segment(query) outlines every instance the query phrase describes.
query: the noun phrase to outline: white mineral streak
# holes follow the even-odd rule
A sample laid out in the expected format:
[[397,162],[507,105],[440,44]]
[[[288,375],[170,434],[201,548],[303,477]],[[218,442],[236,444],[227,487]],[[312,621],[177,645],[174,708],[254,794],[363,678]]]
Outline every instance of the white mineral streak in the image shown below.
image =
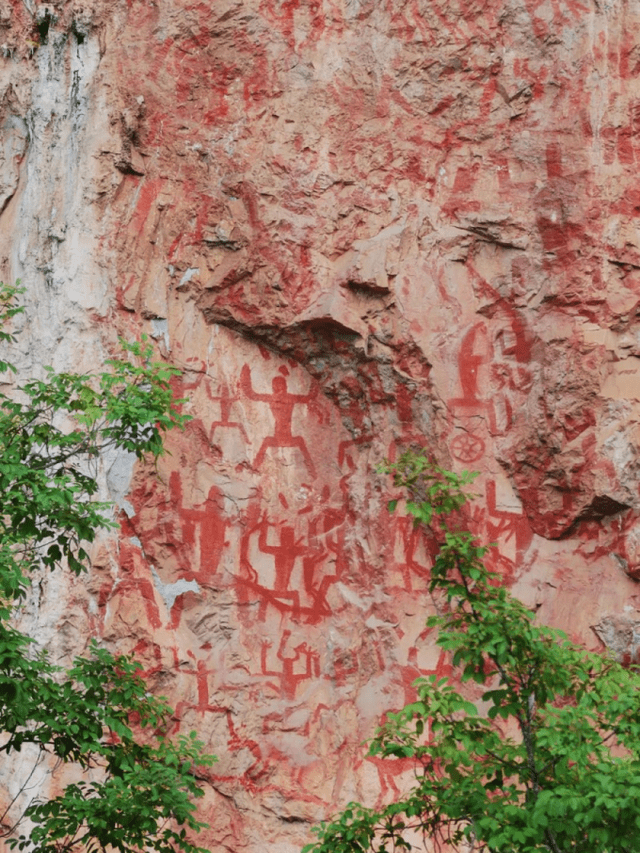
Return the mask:
[[182,579],[174,583],[168,584],[163,583],[158,574],[154,566],[150,566],[155,585],[161,597],[165,604],[168,613],[170,613],[178,597],[188,592],[200,593],[201,589],[196,581],[187,581]]
[[[0,151],[0,211],[8,210],[4,222],[13,220],[12,234],[3,236],[9,252],[3,276],[6,281],[20,280],[26,291],[21,299],[26,311],[15,323],[19,331],[16,360],[19,380],[41,374],[43,365],[81,373],[99,370],[107,356],[101,331],[95,321],[106,314],[109,302],[109,276],[99,255],[99,230],[92,201],[94,161],[106,134],[108,114],[99,108],[95,93],[100,57],[98,38],[87,38],[80,44],[68,33],[51,33],[48,43],[40,47],[33,60],[34,69],[23,115],[5,114]],[[21,614],[21,624],[42,648],[47,648],[54,659],[69,662],[74,653],[84,650],[90,634],[84,619],[68,608],[76,582],[60,573],[45,575],[37,580]],[[36,755],[24,749],[19,764],[13,762],[9,792],[12,796],[27,784],[15,807],[25,806],[36,794],[55,790],[61,779],[52,779],[47,762],[35,764]],[[133,470],[130,454],[110,454],[106,487],[103,480],[101,499],[113,499],[122,507]]]
[[10,274],[13,279],[20,279],[25,287],[26,323],[29,329],[28,369],[32,371],[40,365],[49,364],[60,370],[90,370],[103,360],[103,346],[89,315],[104,315],[108,304],[108,278],[101,266],[97,242],[99,233],[90,199],[96,145],[107,116],[96,114],[96,98],[91,99],[100,58],[97,39],[86,39],[81,46],[65,33],[51,33],[49,41],[36,52],[37,74],[31,86],[30,106],[25,115],[28,144],[17,201],[16,225],[11,256]]

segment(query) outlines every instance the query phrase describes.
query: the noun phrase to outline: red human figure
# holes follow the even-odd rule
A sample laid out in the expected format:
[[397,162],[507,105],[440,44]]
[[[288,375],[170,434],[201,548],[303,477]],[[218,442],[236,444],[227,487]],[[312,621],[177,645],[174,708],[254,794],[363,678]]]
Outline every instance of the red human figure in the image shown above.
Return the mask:
[[291,599],[294,611],[298,612],[300,608],[299,597],[299,591],[290,589],[291,576],[297,559],[305,553],[306,549],[302,544],[302,539],[296,540],[294,528],[288,525],[283,525],[280,529],[280,541],[275,545],[269,545],[268,540],[268,527],[270,526],[264,517],[259,529],[258,547],[262,553],[274,556],[275,574],[272,599],[276,604],[283,599]]
[[[204,503],[191,507],[185,506],[180,475],[179,471],[173,471],[170,476],[169,485],[171,504],[177,516],[181,532],[181,541],[188,550],[184,558],[184,570],[186,574],[185,580],[194,580],[205,585],[211,581],[217,570],[223,549],[226,543],[225,537],[228,521],[218,508],[223,496],[217,487],[212,486]],[[194,555],[199,551],[199,563],[194,562]]]
[[458,357],[458,367],[462,396],[448,401],[458,430],[451,443],[451,453],[457,459],[466,464],[476,461],[483,455],[485,448],[484,440],[474,432],[477,416],[488,416],[490,424],[493,424],[493,410],[492,405],[482,401],[482,395],[479,386],[479,372],[481,367],[489,358],[489,349],[486,337],[486,330],[483,323],[477,323],[467,333],[462,342]]
[[[307,643],[303,642],[293,648],[293,655],[286,655],[285,650],[291,635],[291,630],[284,630],[277,653],[277,657],[282,663],[281,671],[268,670],[267,653],[272,644],[267,640],[262,643],[261,659],[262,673],[269,676],[276,676],[279,680],[284,696],[289,699],[294,699],[298,684],[314,676],[319,676],[319,654],[308,647]],[[302,657],[306,658],[303,671],[295,672],[295,665]]]
[[480,402],[478,398],[478,371],[483,361],[483,355],[478,351],[480,338],[484,330],[483,323],[477,323],[464,337],[460,350],[458,360],[460,380],[463,394],[461,402],[472,404]]
[[269,545],[268,540],[267,530],[269,526],[266,517],[260,522],[259,543],[260,552],[274,556],[275,570],[274,592],[288,592],[291,576],[296,560],[306,552],[306,548],[301,546],[302,538],[295,540],[295,529],[288,525],[282,525],[280,532],[280,542],[276,545]]
[[[226,534],[229,522],[221,508],[223,497],[218,487],[211,486],[205,501],[192,507],[185,502],[180,472],[173,470],[169,479],[169,495],[165,500],[167,508],[171,507],[171,513],[161,512],[155,526],[147,529],[143,534],[144,542],[157,565],[162,565],[162,560],[152,543],[169,541],[174,544],[177,563],[173,575],[180,581],[196,584],[205,588],[213,583],[224,549],[227,545]],[[170,620],[167,627],[174,629],[179,626],[185,603],[184,594],[179,594],[170,606]]]
[[288,391],[286,379],[282,376],[276,376],[272,381],[273,394],[259,394],[253,390],[249,366],[245,364],[241,373],[241,387],[248,398],[252,400],[266,403],[270,408],[275,421],[274,435],[265,438],[255,458],[255,466],[260,466],[269,447],[279,448],[291,447],[298,448],[301,452],[310,475],[316,478],[316,470],[303,438],[292,434],[292,418],[294,406],[300,404],[308,404],[317,394],[317,389],[313,389],[307,394],[293,394]]
[[[309,523],[309,542],[315,546],[313,549],[309,548],[303,559],[303,574],[305,591],[313,601],[313,611],[316,622],[332,612],[326,596],[331,586],[339,580],[348,565],[349,559],[347,552],[345,523],[348,513],[345,507],[329,507],[330,489],[326,484],[322,492],[322,510]],[[331,566],[331,570],[327,573],[327,566]]]
[[208,678],[212,671],[206,669],[206,664],[204,660],[198,660],[195,668],[184,668],[176,662],[174,665],[181,675],[194,676],[196,681],[197,700],[195,703],[184,698],[176,704],[174,716],[175,724],[171,733],[175,735],[180,729],[182,720],[188,711],[194,711],[199,714],[228,714],[230,709],[226,706],[214,705],[210,702]]
[[[300,606],[300,590],[291,588],[291,578],[298,560],[309,553],[309,549],[302,543],[302,538],[296,540],[294,528],[288,525],[272,525],[264,515],[243,537],[241,548],[241,562],[246,576],[241,583],[256,591],[262,599],[260,617],[263,622],[267,603],[271,603],[280,611],[290,611],[296,615],[312,613],[312,608]],[[258,548],[260,552],[273,557],[274,572],[272,581],[266,582],[252,564],[249,556],[250,542],[258,530]],[[268,528],[279,528],[279,540],[275,545],[269,542]]]
[[152,581],[140,547],[130,541],[121,540],[119,558],[121,573],[115,582],[111,579],[101,587],[99,594],[99,605],[102,609],[117,596],[122,596],[127,603],[126,607],[114,608],[114,615],[121,619],[123,614],[130,610],[134,615],[136,608],[131,606],[131,602],[137,595],[141,599],[146,611],[147,622],[151,629],[158,629],[162,627],[162,621],[158,604],[157,594]]
[[[423,592],[424,584],[430,573],[430,566],[421,562],[417,556],[420,546],[424,544],[426,558],[431,558],[433,548],[428,536],[424,530],[413,525],[413,521],[409,516],[395,518],[395,535],[399,538],[403,552],[403,557],[400,567],[404,584],[404,588],[407,592],[418,591]],[[424,582],[414,590],[413,578],[414,574]]]
[[212,422],[210,426],[209,437],[210,442],[213,443],[214,434],[217,427],[235,428],[241,432],[246,442],[249,442],[244,426],[241,422],[231,420],[231,405],[239,399],[231,395],[227,384],[220,383],[219,394],[215,395],[211,393],[212,380],[206,373],[206,366],[196,374],[196,378],[188,382],[184,381],[183,388],[184,392],[191,390],[197,389],[202,385],[210,401],[220,403],[220,420]]
[[231,396],[229,392],[229,388],[224,384],[220,386],[220,392],[219,396],[212,396],[207,385],[207,394],[210,400],[220,403],[220,420],[212,422],[209,437],[211,443],[213,443],[214,433],[218,427],[233,428],[237,429],[242,435],[247,443],[249,443],[248,436],[242,423],[230,420],[230,413],[232,404],[238,399]]
[[[238,593],[240,600],[245,601],[249,592],[257,593],[261,600],[258,620],[264,622],[267,604],[271,604],[281,612],[288,612],[314,623],[331,612],[324,598],[327,587],[336,580],[336,569],[332,562],[328,563],[332,575],[325,577],[314,576],[317,567],[327,562],[330,552],[315,534],[316,527],[310,526],[311,541],[304,536],[296,539],[294,527],[282,522],[272,523],[265,514],[260,517],[258,508],[255,504],[249,511],[246,531],[241,538],[240,551],[241,574],[238,578]],[[258,552],[270,556],[273,561],[262,561]]]

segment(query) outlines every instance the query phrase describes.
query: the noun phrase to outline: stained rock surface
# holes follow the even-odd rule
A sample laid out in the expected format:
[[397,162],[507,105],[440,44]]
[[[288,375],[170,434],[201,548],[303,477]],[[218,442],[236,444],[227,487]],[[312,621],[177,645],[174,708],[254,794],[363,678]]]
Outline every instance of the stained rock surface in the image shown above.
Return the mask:
[[213,851],[292,853],[310,839],[309,826],[352,798],[385,799],[403,786],[403,775],[364,757],[360,746],[384,713],[409,699],[415,676],[447,669],[425,630],[429,553],[406,519],[386,516],[389,484],[372,471],[407,444],[427,445],[444,466],[480,470],[474,525],[480,537],[498,544],[490,560],[541,620],[564,628],[576,641],[636,661],[640,566],[640,251],[639,130],[640,8],[629,0],[359,0],[93,0],[39,4],[33,0],[0,0],[0,277],[27,287],[17,358],[23,376],[37,374],[45,363],[60,369],[96,370],[115,349],[117,336],[151,335],[161,356],[184,371],[176,389],[193,419],[185,432],[171,435],[157,470],[120,457],[104,459],[104,485],[120,508],[121,536],[95,550],[93,572],[80,581],[51,577],[24,617],[34,636],[63,657],[83,648],[91,634],[140,656],[152,684],[177,706],[176,729],[195,728],[220,759],[210,774],[203,813],[212,826],[203,841]]

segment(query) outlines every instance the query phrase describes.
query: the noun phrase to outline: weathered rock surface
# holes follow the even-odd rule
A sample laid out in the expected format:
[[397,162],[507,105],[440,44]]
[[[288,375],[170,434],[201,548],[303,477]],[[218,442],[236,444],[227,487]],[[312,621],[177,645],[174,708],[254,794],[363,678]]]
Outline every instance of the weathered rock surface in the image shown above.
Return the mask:
[[499,546],[493,561],[523,600],[591,648],[611,647],[623,660],[636,659],[640,566],[640,277],[638,95],[640,9],[633,2],[600,0],[271,0],[27,2],[0,0],[0,273],[28,287],[19,361],[26,376],[48,362],[61,369],[95,369],[113,349],[117,335],[151,334],[164,358],[185,371],[178,389],[194,419],[183,434],[172,435],[157,472],[119,459],[105,460],[105,480],[122,509],[121,539],[96,553],[93,573],[80,583],[54,579],[28,614],[35,635],[68,655],[92,633],[141,656],[155,685],[177,705],[182,728],[195,727],[221,759],[210,778],[206,806],[210,850],[291,852],[309,839],[309,826],[349,798],[387,797],[403,782],[374,761],[363,761],[360,745],[384,712],[404,702],[416,675],[445,667],[424,632],[429,554],[406,520],[386,516],[387,484],[371,472],[382,458],[411,443],[426,444],[448,467],[480,469],[477,532]]

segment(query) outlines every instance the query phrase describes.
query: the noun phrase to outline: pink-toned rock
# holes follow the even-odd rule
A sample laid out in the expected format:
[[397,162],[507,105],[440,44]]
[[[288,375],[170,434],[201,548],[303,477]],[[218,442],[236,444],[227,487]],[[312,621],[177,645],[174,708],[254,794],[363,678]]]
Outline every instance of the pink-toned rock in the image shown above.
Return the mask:
[[581,642],[634,661],[640,562],[640,318],[637,70],[639,14],[631,4],[437,0],[224,0],[208,5],[176,0],[28,4],[0,1],[0,270],[6,281],[20,277],[27,289],[19,358],[24,376],[51,362],[60,369],[95,370],[114,349],[117,335],[151,334],[162,356],[185,371],[176,387],[193,419],[185,433],[172,435],[157,470],[120,457],[104,459],[104,486],[121,507],[122,535],[96,552],[94,570],[84,582],[60,579],[23,617],[40,641],[70,655],[95,631],[119,649],[136,649],[157,689],[170,696],[180,715],[175,728],[196,728],[221,760],[210,773],[204,811],[212,826],[205,839],[211,850],[290,853],[309,840],[309,826],[349,799],[392,797],[407,771],[364,759],[360,745],[385,712],[408,699],[415,676],[447,667],[425,631],[429,546],[404,518],[386,516],[388,484],[374,466],[407,444],[425,444],[445,466],[481,470],[473,522],[480,536],[499,545],[490,559],[526,603]]

